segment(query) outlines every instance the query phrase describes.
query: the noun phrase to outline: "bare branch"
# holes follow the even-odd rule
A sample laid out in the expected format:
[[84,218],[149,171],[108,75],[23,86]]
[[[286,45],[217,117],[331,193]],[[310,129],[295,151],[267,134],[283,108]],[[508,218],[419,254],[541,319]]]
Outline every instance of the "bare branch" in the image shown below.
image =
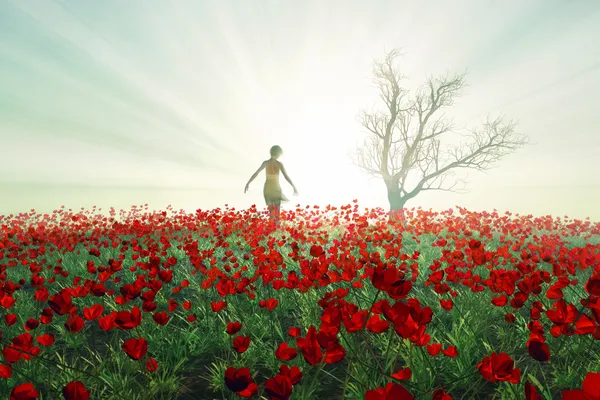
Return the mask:
[[370,132],[374,134],[381,139],[384,139],[385,128],[386,122],[387,124],[386,117],[378,113],[374,114],[370,114],[365,111],[363,111],[360,119],[362,126]]
[[[405,203],[416,196],[420,191],[433,190],[464,192],[467,182],[462,179],[455,179],[453,183],[448,181],[448,177],[454,177],[454,169],[465,168],[484,171],[493,167],[502,157],[528,144],[528,137],[515,133],[517,122],[511,121],[505,122],[502,116],[493,119],[489,117],[480,128],[469,131],[469,141],[458,146],[442,146],[442,139],[446,133],[454,132],[454,123],[442,110],[453,105],[465,86],[466,72],[437,78],[429,77],[410,99],[408,89],[401,87],[401,83],[404,78],[394,61],[402,54],[399,49],[393,49],[381,60],[374,62],[373,71],[375,83],[386,112],[362,113],[359,121],[370,135],[361,149],[357,150],[357,165],[370,174],[383,177],[388,189],[388,197],[392,209],[402,208]],[[410,190],[406,188],[410,171],[419,171],[421,175],[416,186]]]

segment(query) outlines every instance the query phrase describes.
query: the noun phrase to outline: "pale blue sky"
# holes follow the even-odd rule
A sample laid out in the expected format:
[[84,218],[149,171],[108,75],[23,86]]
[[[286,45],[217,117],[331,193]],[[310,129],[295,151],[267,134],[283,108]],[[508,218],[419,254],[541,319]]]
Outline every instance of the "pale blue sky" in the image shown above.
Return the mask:
[[243,194],[244,185],[275,143],[284,147],[283,161],[301,196],[293,197],[287,183],[281,184],[293,203],[342,205],[358,199],[361,205],[388,207],[384,184],[354,168],[348,155],[365,134],[357,120],[359,110],[377,105],[377,94],[371,80],[371,61],[393,47],[403,47],[402,69],[414,88],[428,76],[468,69],[467,88],[448,115],[455,115],[457,124],[476,127],[489,112],[520,120],[519,130],[536,143],[509,156],[489,173],[469,172],[470,194],[427,192],[406,205],[443,210],[460,204],[475,210],[510,210],[515,212],[600,219],[600,126],[597,107],[600,102],[600,1],[585,0],[453,1],[190,1],[0,0],[0,133],[2,139],[0,215],[36,208],[44,212],[60,206],[118,208],[149,202],[151,208],[204,209],[229,204],[239,208],[265,204],[262,195],[263,175],[252,183],[249,194]]

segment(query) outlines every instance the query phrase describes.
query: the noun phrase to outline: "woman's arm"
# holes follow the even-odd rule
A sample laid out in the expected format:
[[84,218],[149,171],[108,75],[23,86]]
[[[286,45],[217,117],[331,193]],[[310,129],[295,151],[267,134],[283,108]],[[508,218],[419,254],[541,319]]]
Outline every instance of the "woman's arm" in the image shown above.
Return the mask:
[[282,163],[280,161],[280,169],[284,177],[292,187],[294,190],[294,194],[298,194],[297,189],[291,180],[286,171]]
[[244,193],[246,193],[248,190],[250,184],[266,166],[266,161],[264,161],[254,174],[251,177],[246,185]]

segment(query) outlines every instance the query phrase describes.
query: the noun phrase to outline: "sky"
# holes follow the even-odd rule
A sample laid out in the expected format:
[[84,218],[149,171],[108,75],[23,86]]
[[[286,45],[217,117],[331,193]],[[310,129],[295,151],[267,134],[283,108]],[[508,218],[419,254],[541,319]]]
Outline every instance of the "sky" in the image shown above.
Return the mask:
[[472,210],[562,216],[600,221],[600,121],[596,110],[600,100],[600,1],[590,0],[422,0],[416,1],[300,0],[281,1],[131,0],[0,0],[0,215],[30,211],[49,212],[63,205],[72,208],[129,209],[131,205],[149,204],[150,209],[172,208],[190,211],[228,206],[243,210],[254,204],[265,207],[262,191],[264,171],[244,194],[245,184],[276,143],[285,150],[281,159],[300,194],[296,198],[282,177],[283,192],[291,199],[283,208],[308,205],[346,205],[357,199],[361,207],[389,207],[384,181],[368,176],[352,163],[351,154],[367,135],[358,120],[359,112],[380,107],[372,76],[372,63],[393,48],[403,48],[398,64],[410,89],[420,86],[430,76],[467,71],[465,91],[446,112],[461,127],[478,128],[489,114],[519,121],[517,132],[528,136],[531,144],[505,157],[493,170],[460,172],[469,182],[469,193],[424,192],[406,204],[408,208],[419,207],[440,211],[461,206]]

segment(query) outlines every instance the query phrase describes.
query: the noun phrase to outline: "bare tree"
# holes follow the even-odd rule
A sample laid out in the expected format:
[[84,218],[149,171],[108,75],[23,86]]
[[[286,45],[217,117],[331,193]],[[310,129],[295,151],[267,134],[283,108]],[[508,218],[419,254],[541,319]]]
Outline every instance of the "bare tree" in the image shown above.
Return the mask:
[[[409,90],[401,86],[401,81],[405,78],[398,70],[395,61],[401,54],[400,49],[393,49],[381,60],[375,60],[373,70],[374,80],[385,108],[383,112],[361,112],[360,121],[368,135],[362,147],[357,148],[354,163],[372,176],[383,177],[387,190],[391,216],[400,215],[407,202],[423,191],[433,190],[465,192],[467,182],[459,177],[450,182],[449,177],[454,177],[457,169],[475,169],[479,171],[488,170],[505,155],[518,149],[528,143],[528,137],[515,133],[516,121],[505,122],[502,116],[487,119],[480,128],[460,134],[470,140],[457,146],[441,143],[444,134],[457,133],[452,120],[446,117],[443,111],[454,104],[454,100],[465,86],[465,73],[437,78],[430,77],[411,97]],[[409,188],[409,178],[417,184]]]

